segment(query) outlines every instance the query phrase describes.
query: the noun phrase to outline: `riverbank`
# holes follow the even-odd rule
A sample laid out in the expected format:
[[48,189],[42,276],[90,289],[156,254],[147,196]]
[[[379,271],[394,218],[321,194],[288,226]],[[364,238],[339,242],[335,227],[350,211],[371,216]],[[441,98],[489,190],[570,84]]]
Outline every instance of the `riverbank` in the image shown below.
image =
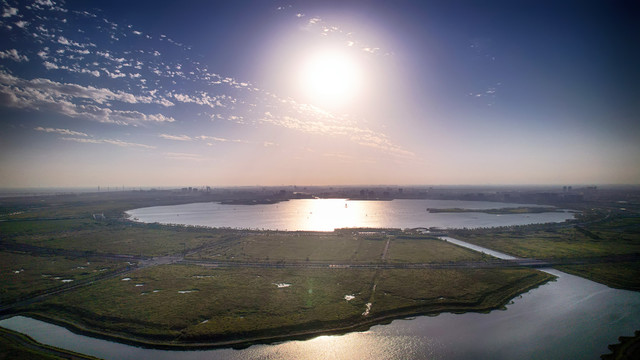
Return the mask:
[[27,335],[4,328],[0,328],[0,359],[19,359],[42,360],[56,360],[60,359],[77,360],[98,360],[98,358],[91,356],[43,344],[36,341]]

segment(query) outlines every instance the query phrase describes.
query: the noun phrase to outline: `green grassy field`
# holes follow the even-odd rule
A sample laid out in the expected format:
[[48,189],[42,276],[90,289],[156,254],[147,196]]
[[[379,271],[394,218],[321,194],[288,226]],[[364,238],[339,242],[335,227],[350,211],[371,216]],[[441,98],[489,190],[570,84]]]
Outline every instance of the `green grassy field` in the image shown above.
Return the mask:
[[349,261],[358,262],[364,261],[366,262],[379,260],[385,245],[385,241],[378,239],[373,239],[341,233],[318,233],[314,234],[306,233],[260,232],[237,236],[229,241],[214,242],[191,257],[196,258],[220,260],[265,261],[330,261],[345,262]]
[[[192,265],[164,265],[137,271],[127,275],[126,281],[120,278],[103,281],[93,286],[60,296],[32,306],[28,310],[43,314],[90,329],[144,340],[171,343],[210,342],[292,334],[310,331],[318,332],[368,323],[373,319],[408,314],[429,313],[445,311],[481,311],[502,306],[516,294],[552,278],[547,274],[528,269],[442,270],[388,270],[382,271],[347,269],[312,270],[308,269],[221,269]],[[369,314],[364,316],[368,301],[372,303]],[[377,289],[372,293],[374,283]]]
[[406,238],[398,237],[391,240],[386,258],[389,262],[406,263],[426,263],[447,262],[470,261],[480,261],[483,259],[482,254],[441,240],[427,237],[410,237]]
[[0,300],[0,304],[5,304],[38,294],[48,290],[59,288],[76,283],[81,280],[94,279],[119,269],[125,268],[128,264],[122,261],[113,261],[98,259],[76,258],[50,255],[37,256],[12,252],[0,252]]
[[[591,226],[587,229],[572,227],[558,229],[551,227],[547,229],[529,231],[525,229],[483,229],[450,231],[450,235],[456,238],[516,256],[530,258],[572,258],[640,253],[640,218],[634,218],[624,220],[624,227],[628,227],[628,231],[619,231],[622,229],[611,223]],[[628,224],[633,223],[633,228]]]
[[56,249],[76,250],[103,253],[151,256],[159,256],[178,253],[196,248],[213,241],[224,238],[230,231],[222,229],[201,229],[190,227],[169,226],[154,224],[146,225],[142,224],[119,222],[101,222],[90,219],[74,219],[72,220],[13,221],[0,223],[0,233],[4,235],[5,239],[18,243]]
[[[560,227],[553,225],[541,225],[504,228],[450,231],[450,236],[472,243],[520,257],[545,259],[576,259],[594,257],[634,255],[640,254],[640,217],[630,214],[614,214],[586,224]],[[640,264],[636,262],[596,263],[581,265],[563,265],[558,269],[614,287],[632,290],[640,290]]]

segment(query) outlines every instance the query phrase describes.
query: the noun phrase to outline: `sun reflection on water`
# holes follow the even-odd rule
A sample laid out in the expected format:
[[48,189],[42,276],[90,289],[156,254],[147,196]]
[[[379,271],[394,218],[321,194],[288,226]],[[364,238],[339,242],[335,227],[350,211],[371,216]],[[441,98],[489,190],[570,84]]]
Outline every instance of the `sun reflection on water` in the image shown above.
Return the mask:
[[361,226],[374,227],[378,227],[382,226],[378,217],[373,215],[378,213],[376,203],[364,201],[351,201],[344,199],[315,199],[305,203],[300,210],[301,214],[297,218],[297,224],[292,228],[303,229],[314,229],[317,231],[332,231],[336,228],[357,227]]

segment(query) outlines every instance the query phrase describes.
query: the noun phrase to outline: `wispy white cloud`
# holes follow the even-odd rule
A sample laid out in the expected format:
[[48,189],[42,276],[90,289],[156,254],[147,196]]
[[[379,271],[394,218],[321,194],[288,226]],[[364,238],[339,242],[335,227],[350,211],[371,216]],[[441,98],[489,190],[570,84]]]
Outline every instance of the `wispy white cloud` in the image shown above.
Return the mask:
[[3,9],[3,13],[1,17],[6,18],[17,15],[18,11],[18,9],[13,7],[7,7]]
[[177,160],[198,161],[204,160],[204,159],[201,155],[197,154],[188,153],[184,153],[168,152],[169,153],[165,153],[165,157],[169,159]]
[[10,59],[17,62],[28,61],[29,61],[28,57],[25,55],[20,55],[16,49],[10,49],[8,50],[0,51],[0,59]]
[[197,136],[196,138],[200,140],[210,141],[219,142],[225,142],[244,143],[250,143],[249,141],[236,139],[230,139],[212,136],[200,135],[202,136]]
[[[331,24],[319,17],[313,17],[306,21],[305,29],[306,30],[324,37],[330,37],[338,39],[346,46],[352,48],[359,49],[364,52],[376,55],[392,55],[392,53],[387,51],[381,51],[381,48],[364,42],[357,39],[357,35],[353,32],[347,31],[340,27],[334,24]],[[298,16],[296,17],[300,18],[303,16]]]
[[164,134],[160,134],[159,137],[165,139],[169,140],[182,141],[191,141],[194,140],[190,137],[186,135],[176,135]]
[[89,137],[89,135],[85,133],[71,130],[67,129],[55,128],[46,127],[48,128],[39,127],[37,127],[33,130],[40,131],[41,131],[49,133],[55,133],[68,136],[76,136]]
[[65,137],[60,138],[66,141],[71,141],[80,143],[101,144],[106,144],[118,146],[123,147],[129,147],[149,149],[154,149],[157,147],[139,143],[126,142],[121,140],[113,139],[89,139],[83,138]]
[[[18,108],[43,111],[50,111],[78,118],[85,118],[102,122],[115,123],[125,125],[137,124],[145,122],[174,122],[174,118],[160,114],[146,114],[136,110],[116,110],[109,108],[107,102],[111,100],[115,100],[130,104],[145,103],[153,102],[150,97],[140,97],[121,91],[112,91],[108,89],[67,83],[61,83],[42,78],[27,80],[13,76],[4,71],[0,71],[0,105]],[[95,103],[75,103],[74,100],[84,100]]]

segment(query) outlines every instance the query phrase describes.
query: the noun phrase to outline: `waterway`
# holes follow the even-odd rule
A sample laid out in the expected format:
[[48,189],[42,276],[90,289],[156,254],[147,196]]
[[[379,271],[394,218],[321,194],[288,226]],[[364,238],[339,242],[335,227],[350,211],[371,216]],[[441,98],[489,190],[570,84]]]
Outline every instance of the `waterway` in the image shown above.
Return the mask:
[[218,203],[201,203],[141,208],[127,211],[131,219],[142,222],[153,223],[196,225],[202,226],[278,230],[332,231],[337,228],[355,227],[402,228],[430,227],[447,228],[472,228],[519,225],[537,223],[561,222],[574,217],[574,213],[569,211],[528,214],[490,214],[478,212],[450,213],[431,213],[426,209],[437,208],[459,208],[479,210],[533,206],[537,205],[491,202],[446,200],[422,200],[400,199],[389,201],[354,201],[343,199],[299,199],[272,204],[248,205],[225,205]]

